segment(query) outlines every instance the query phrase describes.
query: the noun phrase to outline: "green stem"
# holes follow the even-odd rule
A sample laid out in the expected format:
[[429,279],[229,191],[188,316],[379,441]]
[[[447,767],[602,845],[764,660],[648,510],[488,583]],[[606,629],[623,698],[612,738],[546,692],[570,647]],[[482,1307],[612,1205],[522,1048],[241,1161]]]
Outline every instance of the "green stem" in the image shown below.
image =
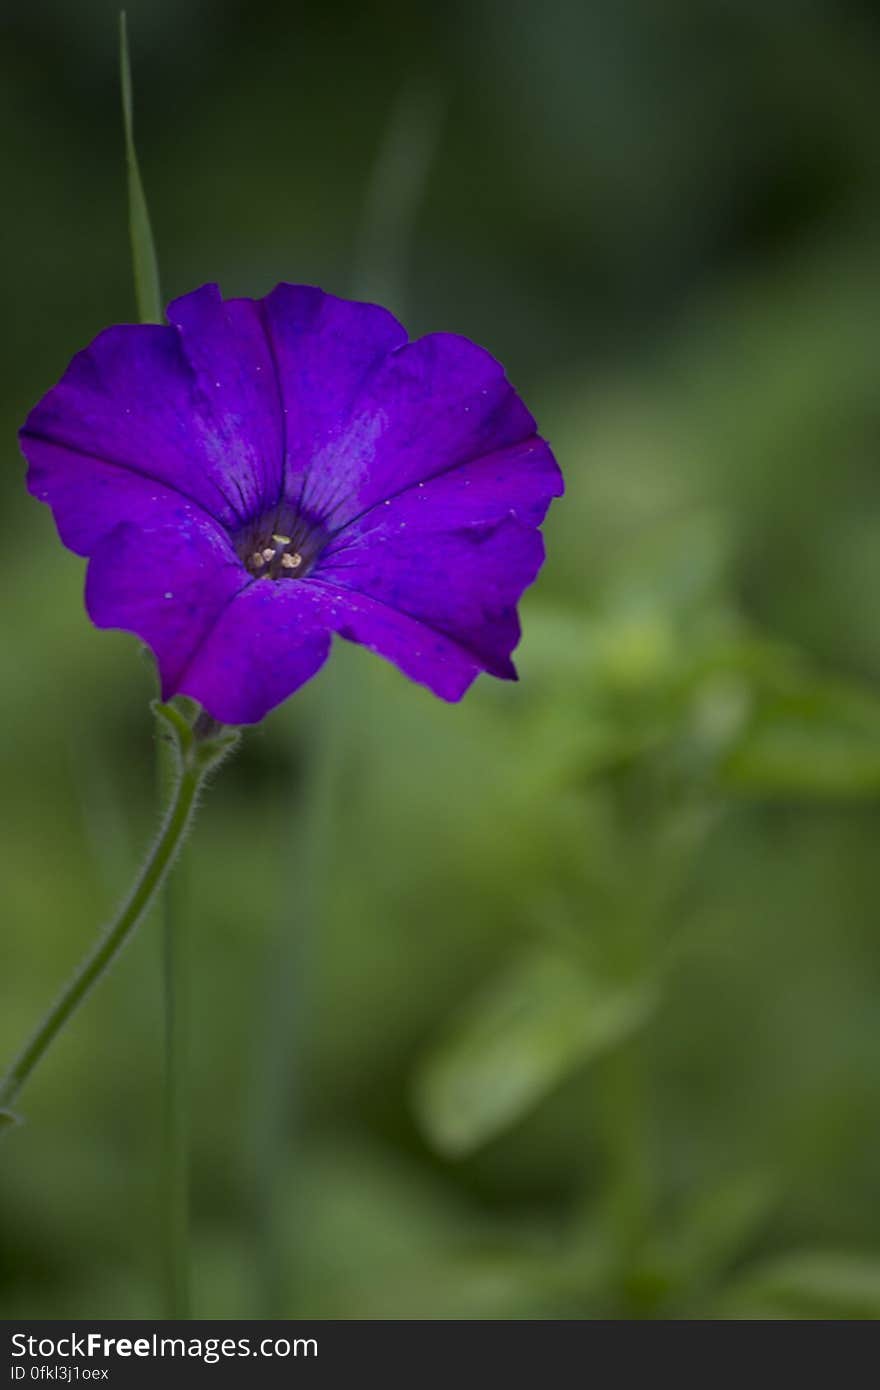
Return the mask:
[[175,710],[173,718],[164,712],[168,707],[159,707],[159,712],[171,723],[177,737],[180,761],[178,781],[158,837],[119,913],[93,948],[27,1043],[14,1060],[0,1084],[0,1108],[12,1104],[49,1048],[94,987],[114,962],[153,903],[179,852],[192,818],[201,785],[207,773],[231,746],[232,738],[226,735],[202,745]]
[[[648,1109],[648,1089],[644,1072],[645,1063],[643,1039],[637,1036],[623,1042],[598,1065],[600,1111],[604,1134],[608,1175],[603,1204],[609,1242],[609,1278],[623,1309],[628,1309],[626,1283],[640,1249],[648,1237],[651,1220],[651,1151]],[[638,1312],[630,1309],[623,1314],[637,1316]]]
[[[173,883],[166,883],[158,897],[158,914],[161,920],[162,986],[164,1028],[163,1225],[163,1257],[166,1318],[182,1320],[190,1318],[188,1122],[186,1068],[188,1000],[188,972],[186,960],[185,912],[180,910],[182,884],[179,870]],[[168,804],[174,789],[174,749],[167,739],[160,739],[158,746],[159,791],[162,805]]]
[[166,889],[163,898],[162,944],[165,1039],[165,1134],[164,1147],[166,1199],[164,1204],[166,1317],[181,1320],[190,1318],[188,1121],[186,1095],[186,1005],[187,971],[184,959],[185,945],[179,934],[180,916],[173,909],[170,892]]

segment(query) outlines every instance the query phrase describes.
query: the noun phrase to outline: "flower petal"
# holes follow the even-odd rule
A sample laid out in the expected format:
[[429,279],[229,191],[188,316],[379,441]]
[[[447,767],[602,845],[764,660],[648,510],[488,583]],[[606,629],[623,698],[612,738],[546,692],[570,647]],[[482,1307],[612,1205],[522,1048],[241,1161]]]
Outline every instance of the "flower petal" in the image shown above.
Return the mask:
[[378,367],[365,378],[345,424],[325,445],[317,444],[302,490],[302,507],[335,532],[379,502],[450,469],[528,439],[535,434],[535,422],[507,380],[501,365],[480,347],[452,334],[433,334],[411,343],[387,355]]
[[[562,490],[561,475],[546,442],[536,438],[449,471],[375,507],[344,529],[324,552],[314,572],[315,578],[363,594],[424,625],[430,636],[440,634],[458,644],[482,668],[505,679],[516,675],[509,656],[520,636],[515,607],[524,589],[534,580],[543,558],[543,544],[535,526],[542,520],[551,499]],[[422,637],[421,648],[431,650],[430,637]]]
[[[21,447],[31,466],[27,483],[33,494],[52,505],[63,540],[84,554],[105,534],[104,517],[90,516],[94,483],[103,477],[106,494],[120,499],[115,522],[138,519],[138,499],[152,496],[137,486],[168,488],[230,529],[277,499],[281,468],[281,415],[274,364],[257,307],[250,301],[221,301],[215,287],[205,287],[170,306],[181,326],[125,325],[107,329],[73,360],[61,380],[32,410],[20,434]],[[81,488],[76,486],[76,469],[81,470]]]
[[176,688],[199,701],[210,714],[223,723],[238,725],[255,723],[319,671],[329,653],[331,637],[322,607],[306,584],[294,580],[278,582],[259,579],[240,592],[227,607],[195,651]]
[[[365,594],[310,577],[300,585],[313,598],[315,615],[321,613],[328,627],[345,639],[360,644],[394,664],[410,679],[426,686],[441,698],[451,702],[458,701],[486,666],[485,658],[468,650],[458,641],[416,619]],[[515,680],[515,670],[509,662],[502,675]]]
[[[389,533],[380,554],[351,551],[344,563],[319,569],[313,582],[331,585],[339,592],[381,603],[384,609],[420,624],[424,632],[417,644],[425,653],[431,651],[435,639],[454,643],[476,667],[504,679],[517,678],[510,656],[521,635],[515,606],[524,589],[533,581],[545,557],[541,533],[511,519],[443,534],[433,546],[419,546]],[[428,673],[412,677],[435,688]]]
[[160,673],[163,699],[169,698],[180,690],[180,679],[199,643],[203,641],[226,607],[243,586],[254,582],[240,563],[224,534],[209,521],[189,518],[174,525],[146,528],[127,523],[117,527],[97,544],[89,564],[86,585],[86,607],[96,627],[125,629],[141,637],[154,651]]
[[286,496],[293,505],[309,505],[304,495],[306,482],[317,474],[321,476],[320,490],[327,490],[321,467],[342,457],[341,447],[356,404],[372,376],[391,353],[407,342],[406,330],[388,311],[372,304],[343,300],[312,287],[279,284],[260,304],[277,367],[284,412],[286,455]]
[[51,507],[61,539],[68,548],[80,555],[89,555],[108,533],[124,522],[147,526],[184,524],[210,521],[204,510],[184,497],[176,489],[122,467],[109,466],[104,460],[30,436],[22,436],[22,447],[29,461],[28,486],[32,494]]
[[523,526],[540,526],[553,498],[562,494],[565,483],[548,442],[534,434],[521,442],[447,469],[428,479],[418,481],[377,503],[337,531],[323,553],[326,561],[355,545],[362,546],[377,538],[409,528],[422,537],[470,525],[481,525],[514,516]]
[[179,329],[184,353],[196,376],[199,391],[209,403],[212,424],[223,450],[225,475],[236,480],[235,506],[249,516],[276,502],[281,488],[284,439],[282,403],[276,363],[260,302],[249,299],[223,299],[217,285],[205,286],[172,302],[167,309],[168,320]]

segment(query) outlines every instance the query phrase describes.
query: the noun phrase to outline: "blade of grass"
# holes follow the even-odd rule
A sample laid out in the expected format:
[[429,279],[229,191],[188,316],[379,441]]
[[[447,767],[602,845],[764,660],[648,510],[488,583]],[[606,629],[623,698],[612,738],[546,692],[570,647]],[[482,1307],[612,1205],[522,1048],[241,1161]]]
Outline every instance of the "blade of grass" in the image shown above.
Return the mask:
[[158,264],[145,194],[139,168],[133,132],[133,111],[131,71],[128,40],[126,14],[123,10],[120,14],[120,67],[128,185],[129,227],[137,304],[140,321],[147,323],[161,323],[163,319]]
[[445,108],[439,89],[425,78],[410,80],[395,100],[368,180],[355,260],[354,293],[359,296],[389,306],[400,316],[405,312],[408,271],[416,224],[441,134]]

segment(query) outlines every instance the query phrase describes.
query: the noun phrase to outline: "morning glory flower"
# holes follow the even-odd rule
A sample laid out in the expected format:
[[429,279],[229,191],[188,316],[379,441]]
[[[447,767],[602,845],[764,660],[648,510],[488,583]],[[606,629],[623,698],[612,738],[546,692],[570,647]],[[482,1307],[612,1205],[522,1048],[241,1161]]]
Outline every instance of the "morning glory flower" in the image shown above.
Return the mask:
[[223,724],[254,724],[317,672],[327,657],[333,634],[361,643],[446,700],[458,701],[480,672],[515,680],[511,654],[520,637],[516,603],[543,563],[540,523],[563,483],[553,455],[497,361],[465,338],[440,332],[410,342],[401,324],[381,307],[339,299],[315,288],[281,284],[262,300],[223,299],[216,285],[206,285],[169,305],[167,325],[122,325],[101,332],[32,411],[20,433],[31,493],[51,507],[63,544],[89,560],[85,602],[94,625],[131,630],[155,652],[164,700],[186,693]]

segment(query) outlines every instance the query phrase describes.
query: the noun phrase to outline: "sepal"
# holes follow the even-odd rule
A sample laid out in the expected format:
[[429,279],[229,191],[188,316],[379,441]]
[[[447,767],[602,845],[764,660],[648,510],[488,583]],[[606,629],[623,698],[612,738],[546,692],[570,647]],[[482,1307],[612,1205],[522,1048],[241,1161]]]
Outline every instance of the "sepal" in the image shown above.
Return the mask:
[[175,702],[152,701],[151,706],[165,736],[171,735],[182,769],[194,769],[202,773],[217,766],[239,742],[240,732],[237,728],[221,725],[204,715],[198,704],[187,697],[176,697]]

